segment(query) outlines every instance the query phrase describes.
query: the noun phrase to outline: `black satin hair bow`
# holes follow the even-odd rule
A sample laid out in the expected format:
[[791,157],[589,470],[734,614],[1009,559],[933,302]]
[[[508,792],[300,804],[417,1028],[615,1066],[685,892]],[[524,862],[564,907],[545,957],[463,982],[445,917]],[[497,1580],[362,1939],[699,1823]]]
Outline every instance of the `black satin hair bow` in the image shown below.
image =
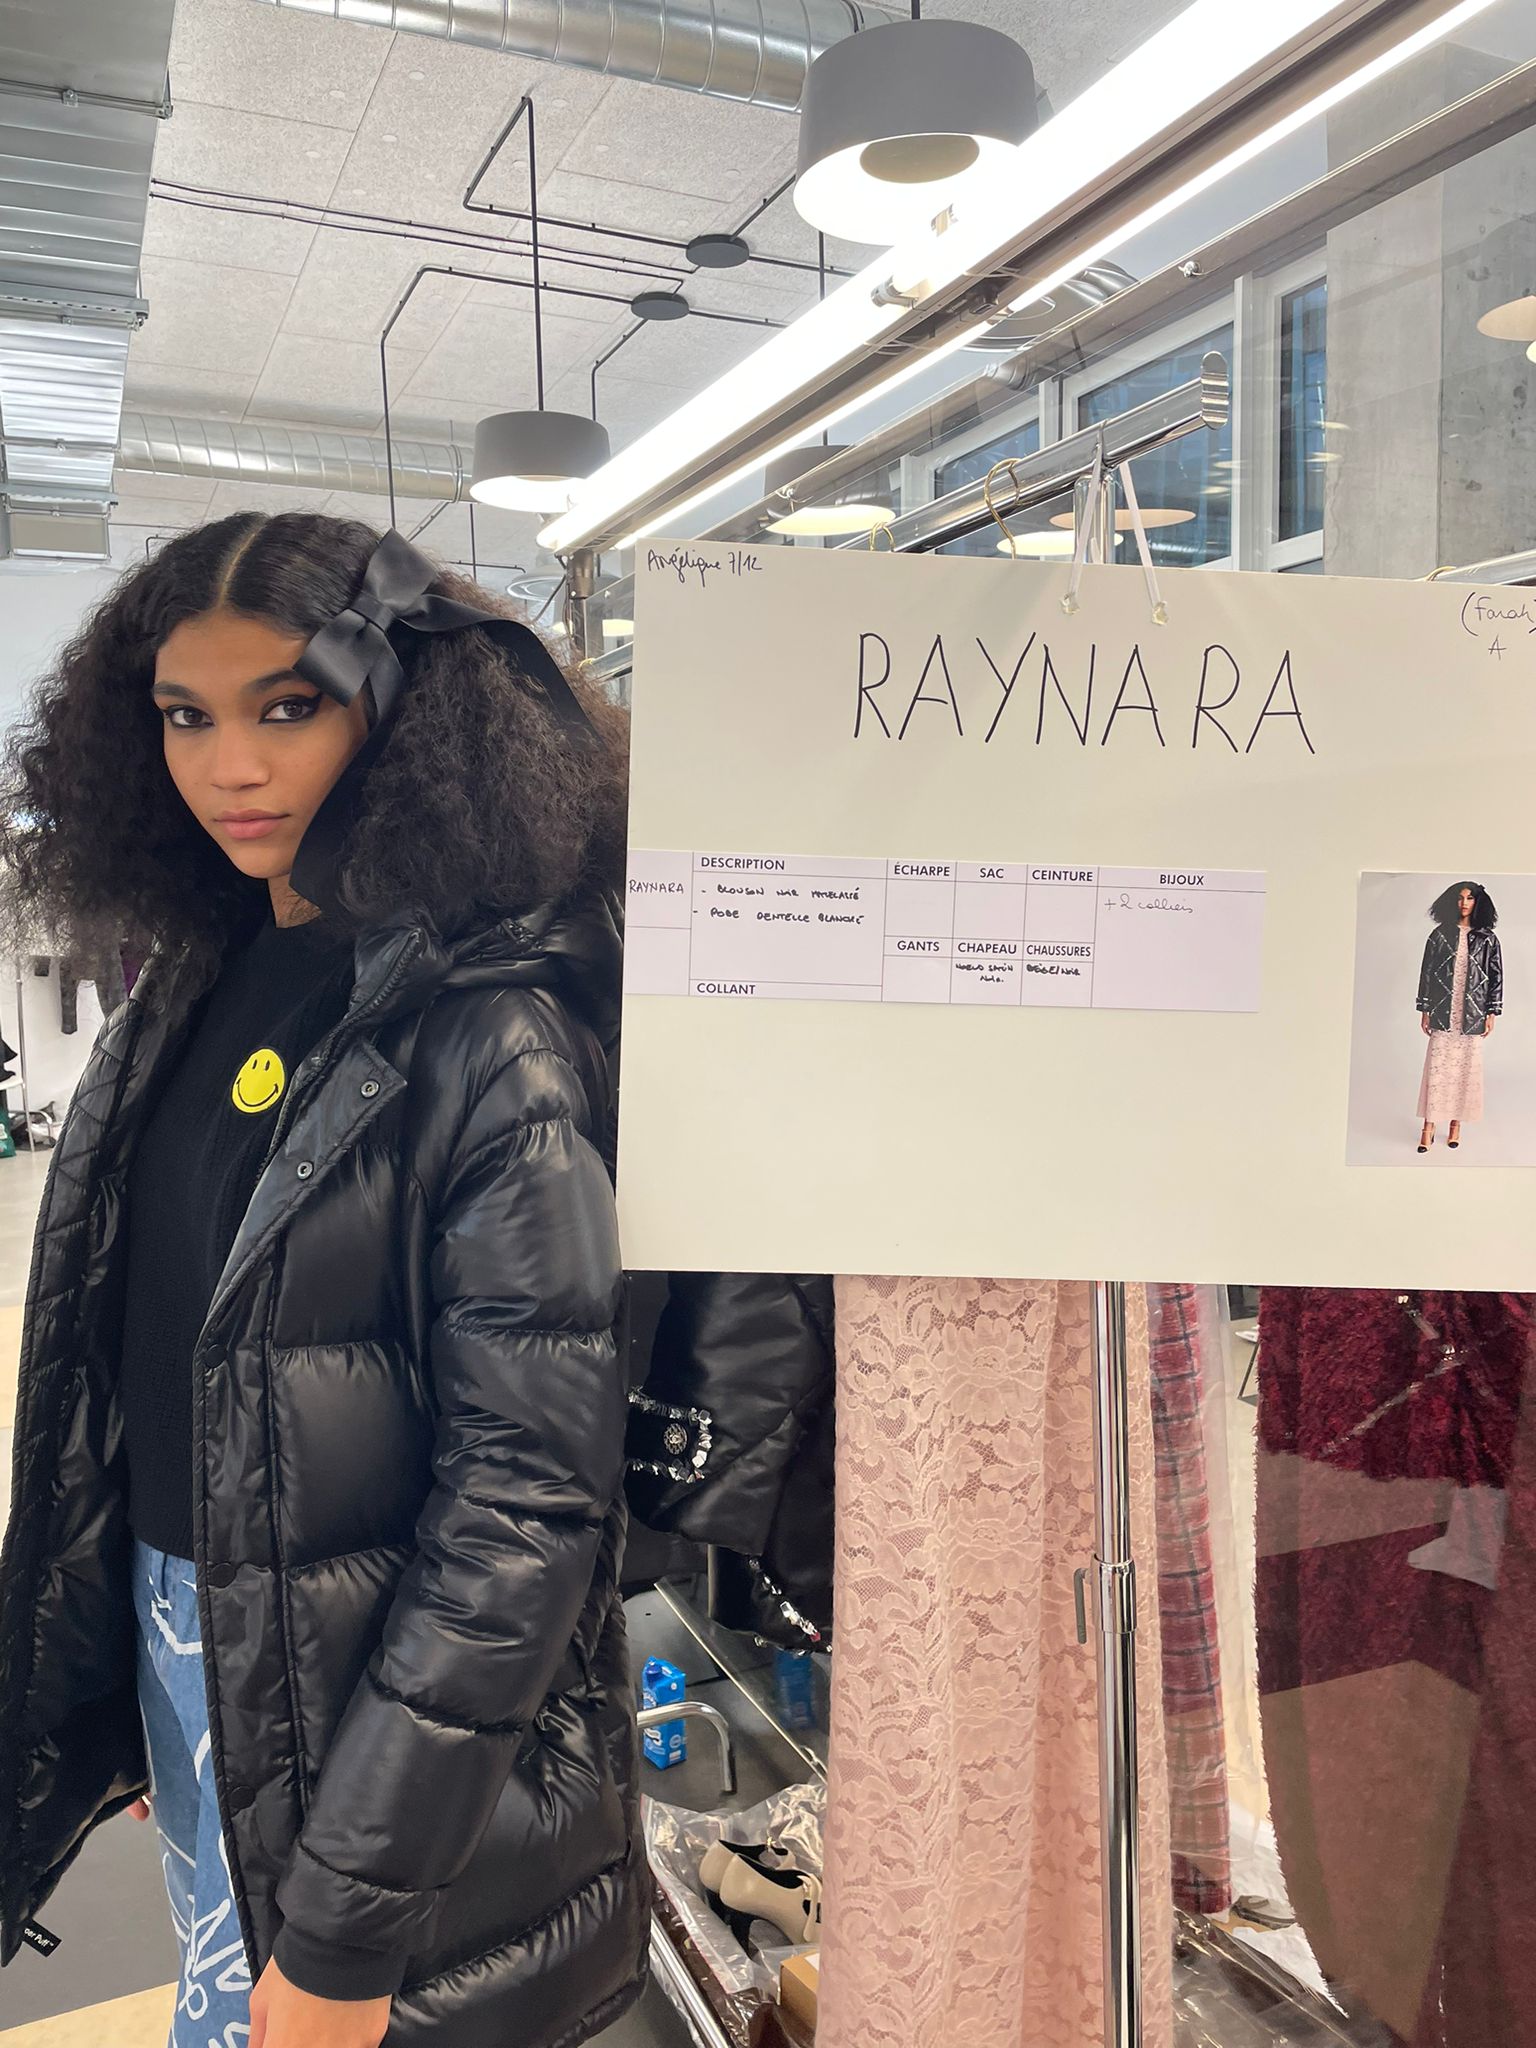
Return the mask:
[[403,629],[426,635],[479,628],[506,653],[516,678],[542,694],[552,714],[577,744],[595,744],[596,733],[570,684],[536,632],[521,623],[429,591],[438,568],[395,529],[384,534],[367,565],[360,590],[347,606],[315,633],[294,665],[294,672],[346,707],[361,699],[368,717],[369,736],[316,814],[298,850],[291,880],[298,894],[329,916],[339,912],[342,856],[348,834],[359,813],[366,778],[385,744],[407,677],[392,636]]
[[363,698],[371,730],[386,725],[395,713],[406,673],[390,636],[399,628],[426,635],[479,628],[507,654],[515,674],[541,690],[552,713],[575,739],[591,740],[592,726],[567,680],[538,635],[526,625],[429,591],[439,572],[435,564],[396,530],[385,533],[367,564],[361,588],[347,606],[316,632],[294,665],[296,673],[346,707]]

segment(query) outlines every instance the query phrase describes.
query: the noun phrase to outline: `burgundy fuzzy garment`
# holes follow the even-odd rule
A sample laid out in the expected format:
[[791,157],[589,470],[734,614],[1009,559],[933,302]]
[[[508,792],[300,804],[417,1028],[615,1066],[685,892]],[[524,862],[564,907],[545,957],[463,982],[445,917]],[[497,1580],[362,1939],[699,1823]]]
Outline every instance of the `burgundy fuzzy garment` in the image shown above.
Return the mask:
[[[1525,1295],[1266,1289],[1261,1306],[1258,1631],[1265,1746],[1276,1830],[1292,1902],[1325,1972],[1412,2048],[1536,2048],[1536,1398],[1529,1396],[1533,1301]],[[1460,1489],[1502,1489],[1508,1510],[1496,1589],[1409,1563],[1410,1555],[1444,1532]]]

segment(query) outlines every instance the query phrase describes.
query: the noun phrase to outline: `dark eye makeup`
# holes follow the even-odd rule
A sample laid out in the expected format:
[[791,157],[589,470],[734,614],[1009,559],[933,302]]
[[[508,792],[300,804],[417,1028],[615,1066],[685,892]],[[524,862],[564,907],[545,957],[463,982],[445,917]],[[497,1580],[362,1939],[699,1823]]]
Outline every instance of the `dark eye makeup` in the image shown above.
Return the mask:
[[[322,702],[322,694],[291,695],[276,699],[263,708],[261,720],[263,724],[292,725],[308,722],[315,716]],[[207,730],[212,722],[207,713],[199,707],[178,703],[160,706],[161,714],[168,726],[175,731],[188,732]]]

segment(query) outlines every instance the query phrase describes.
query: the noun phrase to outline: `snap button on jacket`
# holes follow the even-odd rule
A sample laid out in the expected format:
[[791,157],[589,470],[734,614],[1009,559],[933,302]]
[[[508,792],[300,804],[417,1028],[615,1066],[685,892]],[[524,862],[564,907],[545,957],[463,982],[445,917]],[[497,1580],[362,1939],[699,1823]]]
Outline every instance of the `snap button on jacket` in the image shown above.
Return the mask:
[[[395,1991],[387,2048],[570,2048],[615,2020],[643,1984],[650,1900],[637,1814],[638,1760],[619,1585],[626,1391],[615,1334],[623,1288],[609,1171],[619,965],[617,914],[605,898],[569,915],[537,914],[451,944],[407,919],[360,940],[348,1017],[295,1076],[270,1156],[216,1292],[196,1359],[195,1541],[212,1744],[236,1903],[253,1978],[273,1955]],[[114,1386],[123,1272],[125,1167],[158,1075],[176,1055],[190,1002],[170,988],[132,999],[105,1027],[56,1150],[34,1258],[16,1435],[12,1514],[0,1567],[0,1959],[7,1963],[93,1828],[138,1797],[147,1779],[137,1704],[124,1462]]]

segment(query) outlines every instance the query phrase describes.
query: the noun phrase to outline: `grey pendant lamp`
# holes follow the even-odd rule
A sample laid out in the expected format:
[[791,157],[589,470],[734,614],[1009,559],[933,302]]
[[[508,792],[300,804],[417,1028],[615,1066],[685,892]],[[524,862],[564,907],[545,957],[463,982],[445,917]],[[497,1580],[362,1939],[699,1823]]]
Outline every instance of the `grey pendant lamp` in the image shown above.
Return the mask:
[[566,510],[574,484],[607,461],[611,449],[607,432],[594,417],[546,409],[535,121],[532,99],[525,95],[518,108],[527,125],[533,304],[537,409],[502,412],[482,418],[475,430],[470,495],[476,502],[501,509],[546,513]]
[[855,242],[888,245],[942,210],[963,184],[997,171],[1037,125],[1036,91],[1031,60],[1018,44],[998,30],[957,19],[922,19],[914,6],[913,18],[861,31],[830,46],[810,67],[803,90],[795,205],[803,217],[823,231]]

